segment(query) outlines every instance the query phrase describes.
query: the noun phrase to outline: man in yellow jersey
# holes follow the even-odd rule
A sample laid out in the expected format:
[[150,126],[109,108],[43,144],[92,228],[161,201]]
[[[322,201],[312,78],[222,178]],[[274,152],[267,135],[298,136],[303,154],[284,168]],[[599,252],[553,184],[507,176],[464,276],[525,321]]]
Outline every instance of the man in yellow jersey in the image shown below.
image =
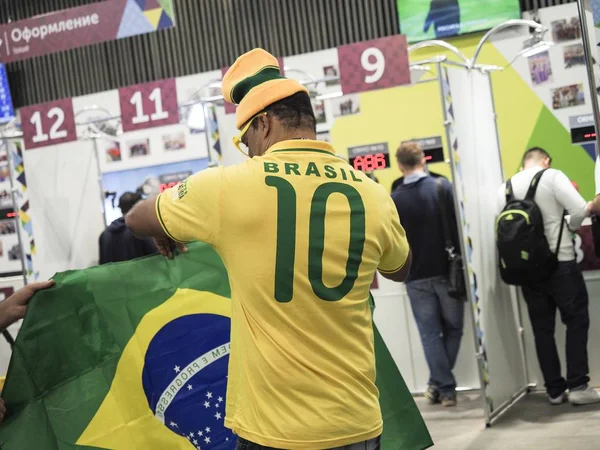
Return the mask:
[[386,190],[336,156],[333,146],[316,140],[315,119],[307,89],[296,81],[282,77],[276,57],[258,48],[240,57],[223,78],[223,93],[226,101],[238,104],[236,120],[241,133],[233,142],[247,146],[250,159],[242,165],[204,170],[152,200],[140,203],[126,216],[127,224],[138,236],[154,236],[163,254],[173,257],[173,243],[185,251],[184,241],[202,240],[212,245],[221,256],[229,274],[233,307],[231,345],[225,424],[239,436],[238,449],[378,449],[383,426],[375,379],[374,336],[368,289],[377,270],[391,280],[404,281],[411,264],[410,250],[394,204]]

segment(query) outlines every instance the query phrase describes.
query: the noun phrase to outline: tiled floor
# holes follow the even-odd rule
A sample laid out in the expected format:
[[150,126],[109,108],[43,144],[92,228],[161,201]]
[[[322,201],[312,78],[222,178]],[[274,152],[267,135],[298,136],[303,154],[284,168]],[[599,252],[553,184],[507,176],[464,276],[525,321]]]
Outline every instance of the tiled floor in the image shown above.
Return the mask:
[[460,395],[458,408],[443,408],[438,405],[431,406],[422,398],[417,398],[417,403],[429,428],[435,443],[434,450],[519,450],[523,449],[558,450],[600,449],[600,406],[573,407],[569,404],[558,406],[550,406],[543,394],[529,394],[496,421],[492,427],[486,429],[481,399],[477,394]]

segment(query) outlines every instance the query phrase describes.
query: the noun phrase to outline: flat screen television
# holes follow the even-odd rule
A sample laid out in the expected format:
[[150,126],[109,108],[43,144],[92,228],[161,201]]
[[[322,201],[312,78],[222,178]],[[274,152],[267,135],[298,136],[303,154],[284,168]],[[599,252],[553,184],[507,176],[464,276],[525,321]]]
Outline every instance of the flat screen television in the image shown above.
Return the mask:
[[474,32],[488,30],[508,20],[520,18],[521,14],[519,0],[397,0],[400,28],[401,33],[407,36],[408,41],[412,43],[432,39],[441,39]]

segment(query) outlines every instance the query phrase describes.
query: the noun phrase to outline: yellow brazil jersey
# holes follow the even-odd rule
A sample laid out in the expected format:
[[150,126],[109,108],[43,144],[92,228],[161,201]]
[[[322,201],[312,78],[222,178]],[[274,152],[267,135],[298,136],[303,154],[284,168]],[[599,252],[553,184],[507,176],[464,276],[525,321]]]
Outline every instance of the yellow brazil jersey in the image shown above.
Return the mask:
[[238,435],[260,445],[288,449],[314,449],[333,448],[377,437],[383,430],[376,383],[372,320],[369,304],[369,289],[376,270],[395,272],[405,264],[409,249],[395,206],[386,190],[335,156],[333,148],[325,142],[294,140],[278,143],[264,154],[237,166],[205,170],[162,194],[157,201],[157,213],[166,232],[178,241],[202,240],[212,245],[221,256],[228,271],[233,302],[231,349],[225,424]]

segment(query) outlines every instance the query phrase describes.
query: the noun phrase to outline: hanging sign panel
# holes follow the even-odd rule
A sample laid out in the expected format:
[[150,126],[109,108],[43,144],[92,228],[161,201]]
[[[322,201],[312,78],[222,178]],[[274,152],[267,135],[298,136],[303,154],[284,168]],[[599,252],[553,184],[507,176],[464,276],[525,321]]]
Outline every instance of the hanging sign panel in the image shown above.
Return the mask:
[[56,101],[25,107],[20,110],[24,143],[27,150],[53,145],[65,143],[77,140],[77,136],[72,99],[64,99]]
[[127,132],[179,123],[179,109],[177,95],[176,83],[175,79],[167,79],[158,81],[121,88],[119,90],[120,105],[123,131]]
[[0,26],[0,61],[7,63],[75,48],[152,32],[173,27],[174,21],[173,0],[106,0],[92,4],[55,12]]
[[341,46],[338,50],[340,81],[343,93],[347,94],[394,87],[411,83],[407,43],[406,36],[397,35],[380,39]]

